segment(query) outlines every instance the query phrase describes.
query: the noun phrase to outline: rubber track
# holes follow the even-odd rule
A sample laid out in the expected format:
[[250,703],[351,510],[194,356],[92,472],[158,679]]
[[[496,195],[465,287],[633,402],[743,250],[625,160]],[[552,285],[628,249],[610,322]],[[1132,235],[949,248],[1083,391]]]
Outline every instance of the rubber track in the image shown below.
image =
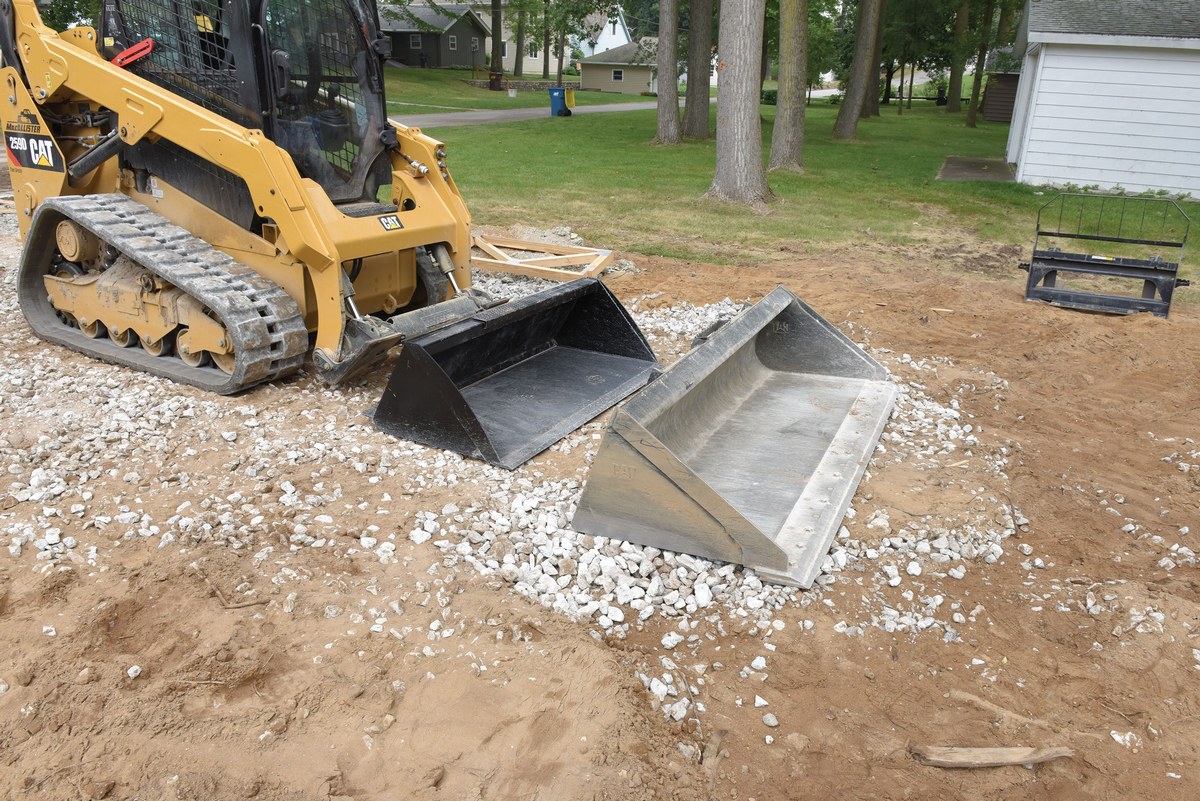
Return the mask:
[[[220,394],[231,394],[291,373],[302,365],[309,345],[308,335],[299,306],[280,287],[141,204],[119,193],[51,198],[43,201],[35,212],[20,265],[17,301],[36,335],[106,362],[119,364]],[[229,376],[214,366],[190,368],[175,356],[152,356],[139,347],[121,348],[106,338],[90,339],[76,328],[64,325],[50,305],[43,280],[57,251],[53,232],[62,218],[71,219],[144,268],[191,295],[216,314],[232,339],[235,365]]]

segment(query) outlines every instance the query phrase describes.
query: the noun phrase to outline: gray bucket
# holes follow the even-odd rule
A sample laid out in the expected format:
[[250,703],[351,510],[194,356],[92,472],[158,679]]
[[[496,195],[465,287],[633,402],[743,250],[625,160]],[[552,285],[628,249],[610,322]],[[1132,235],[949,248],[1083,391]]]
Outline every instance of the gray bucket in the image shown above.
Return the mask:
[[782,286],[720,328],[663,375],[617,410],[592,467],[572,526],[579,531],[750,566],[771,581],[808,587],[815,579],[891,411],[896,390],[884,367]]

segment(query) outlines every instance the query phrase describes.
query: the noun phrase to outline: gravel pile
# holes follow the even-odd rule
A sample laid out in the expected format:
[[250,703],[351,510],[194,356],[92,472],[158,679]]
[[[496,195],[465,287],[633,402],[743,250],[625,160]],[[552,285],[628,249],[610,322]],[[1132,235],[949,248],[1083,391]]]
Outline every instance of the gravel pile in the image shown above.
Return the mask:
[[[228,399],[203,399],[177,394],[167,382],[100,365],[83,373],[57,370],[58,349],[34,349],[32,358],[14,359],[31,338],[17,327],[8,344],[5,392],[15,400],[39,395],[88,398],[76,411],[21,404],[22,431],[41,430],[31,441],[0,440],[0,456],[10,477],[10,502],[44,504],[34,521],[0,513],[0,528],[14,557],[32,543],[41,560],[97,563],[97,543],[80,548],[77,536],[64,533],[63,519],[74,519],[108,539],[156,538],[161,546],[210,542],[250,548],[265,531],[283,531],[290,549],[342,548],[347,555],[368,550],[382,560],[395,558],[397,532],[382,524],[347,532],[330,509],[355,496],[355,489],[321,481],[333,464],[349,464],[370,486],[384,482],[408,495],[467,486],[485,488],[472,503],[441,504],[418,513],[405,534],[415,545],[430,541],[443,553],[443,564],[498,576],[520,593],[562,613],[595,624],[599,632],[619,636],[656,615],[668,618],[704,616],[717,610],[764,625],[797,591],[761,582],[753,571],[679,554],[579,534],[569,529],[584,477],[546,478],[532,464],[512,473],[457,456],[382,437],[362,420],[348,424],[325,408],[366,409],[375,401],[366,390],[283,387],[268,391],[298,393],[306,409],[294,434],[285,436],[280,413]],[[1026,522],[1014,508],[1007,529],[983,524],[993,510],[983,509],[973,519],[913,521],[894,527],[885,510],[852,510],[824,567],[823,586],[842,570],[870,570],[878,584],[894,586],[934,568],[961,579],[970,560],[996,561],[1003,552],[1001,541]],[[932,468],[948,455],[972,457],[980,442],[955,397],[945,403],[932,399],[918,381],[901,382],[900,400],[872,465],[907,461]],[[219,466],[230,471],[215,493],[201,494],[156,519],[134,493],[94,511],[92,482],[104,475],[136,488],[164,467],[224,444],[230,459]],[[743,305],[728,299],[716,304],[639,310],[640,298],[630,308],[652,342],[685,344],[717,320],[737,313]],[[929,629],[931,615],[885,609],[866,623],[890,630]],[[553,446],[562,455],[583,448],[586,463],[599,445],[603,428],[593,423]],[[510,296],[535,291],[542,282],[524,278],[480,276],[489,291]],[[876,357],[918,373],[946,362],[925,362],[879,350]],[[193,476],[183,468],[156,479],[160,488],[188,488]],[[182,439],[176,429],[198,418],[213,423]],[[16,316],[8,271],[0,309]],[[309,471],[317,480],[310,490],[298,491],[293,477]],[[1002,477],[1003,455],[987,457],[994,473]],[[994,493],[978,489],[988,506],[1000,506]],[[120,467],[96,468],[114,455],[120,457]],[[999,377],[984,376],[1002,391]]]

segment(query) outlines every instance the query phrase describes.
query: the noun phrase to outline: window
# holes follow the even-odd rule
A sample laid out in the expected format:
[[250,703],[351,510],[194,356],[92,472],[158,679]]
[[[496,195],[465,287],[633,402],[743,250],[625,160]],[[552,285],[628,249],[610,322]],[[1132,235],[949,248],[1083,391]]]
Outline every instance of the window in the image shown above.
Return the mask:
[[452,34],[448,36],[448,49],[451,51],[457,51],[457,36]]
[[507,40],[503,40],[501,43],[501,58],[508,58]]
[[535,58],[539,56],[541,50],[537,42],[531,42],[529,46],[529,50],[528,54],[530,58]]
[[409,41],[409,47],[417,49],[421,48],[422,44],[421,35],[419,34],[410,34]]
[[623,82],[623,69],[613,69],[612,72],[612,80],[615,84],[615,82]]
[[479,52],[479,37],[472,37],[471,44],[471,48],[472,52]]

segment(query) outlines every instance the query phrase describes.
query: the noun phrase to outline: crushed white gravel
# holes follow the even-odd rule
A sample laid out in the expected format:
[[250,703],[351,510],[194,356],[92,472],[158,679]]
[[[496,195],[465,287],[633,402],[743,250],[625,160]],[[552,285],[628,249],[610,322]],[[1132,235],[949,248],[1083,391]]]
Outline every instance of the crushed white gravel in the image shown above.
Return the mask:
[[[661,661],[638,672],[654,704],[677,722],[704,710],[695,698],[708,666],[691,659],[706,640],[696,632],[700,620],[722,634],[728,625],[765,641],[784,624],[776,616],[783,607],[823,603],[843,616],[834,629],[852,637],[871,627],[912,636],[928,633],[957,642],[959,628],[987,613],[977,604],[950,599],[953,584],[1005,556],[1008,541],[1031,524],[1008,500],[1010,444],[988,440],[972,421],[972,403],[1002,404],[1007,382],[993,373],[976,371],[952,393],[936,393],[924,377],[955,366],[946,357],[900,354],[870,345],[871,332],[851,322],[840,327],[891,370],[901,392],[889,423],[815,588],[807,593],[762,582],[752,570],[573,531],[570,525],[587,473],[545,475],[543,457],[513,472],[382,435],[359,413],[375,404],[370,392],[360,388],[324,388],[299,379],[239,398],[209,398],[160,379],[74,358],[34,337],[24,325],[14,299],[15,251],[10,251],[0,281],[0,311],[10,323],[0,328],[0,467],[8,477],[0,489],[0,536],[10,556],[43,571],[71,563],[105,570],[106,553],[130,540],[153,539],[160,548],[193,548],[204,542],[254,551],[254,561],[279,585],[298,585],[312,575],[303,562],[310,549],[325,549],[347,559],[405,560],[438,552],[433,570],[467,571],[493,577],[540,604],[591,626],[596,637],[623,638],[656,619]],[[893,465],[920,471],[968,463],[978,466],[967,504],[953,514],[911,515],[899,523],[871,493],[871,473]],[[674,361],[703,330],[743,308],[739,298],[703,306],[654,307],[649,296],[627,306],[664,362]],[[1063,589],[1053,608],[1095,615],[1113,611],[1115,605],[1096,586]],[[551,447],[550,460],[580,453],[586,466],[600,444],[604,424],[593,421]],[[539,290],[547,281],[476,273],[478,287],[510,298]],[[1166,569],[1197,561],[1188,546],[1154,537]],[[403,610],[373,609],[367,636],[404,636],[392,626]],[[1171,444],[1165,459],[1186,473],[1200,463],[1193,441]],[[429,505],[402,522],[388,513],[394,495]],[[378,522],[351,531],[339,523],[344,509],[375,513]],[[1132,612],[1125,624],[1138,632],[1156,624],[1158,613],[1151,609]],[[1017,557],[1030,572],[1054,568],[1024,546]],[[744,670],[749,681],[765,680],[763,657]],[[1136,521],[1116,513],[1130,535],[1148,537]],[[184,498],[164,510],[152,503],[159,494]],[[352,471],[355,482],[338,483],[333,466]],[[14,235],[13,218],[0,216],[0,234]],[[431,641],[453,635],[453,628],[430,628]],[[839,607],[831,589],[853,589]],[[338,618],[344,609],[330,605],[323,615]],[[284,609],[295,609],[297,593],[289,593]],[[815,625],[807,619],[796,622],[804,632]]]

